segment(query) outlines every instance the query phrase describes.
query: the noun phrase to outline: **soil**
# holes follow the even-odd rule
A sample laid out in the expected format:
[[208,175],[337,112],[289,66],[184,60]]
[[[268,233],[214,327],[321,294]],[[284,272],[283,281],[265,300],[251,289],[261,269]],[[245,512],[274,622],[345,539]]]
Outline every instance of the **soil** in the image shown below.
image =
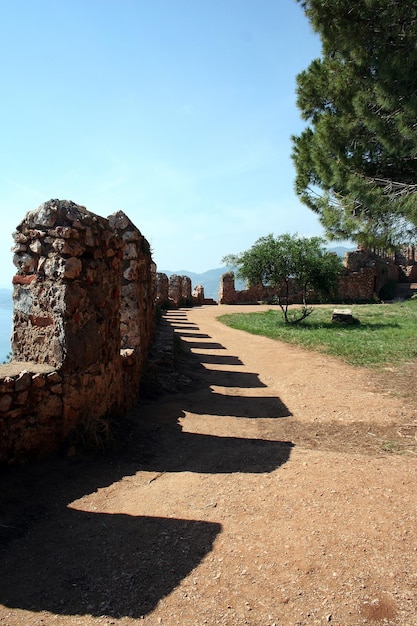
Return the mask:
[[219,314],[255,307],[207,306],[168,312],[161,325],[144,385],[144,398],[121,424],[110,452],[87,454],[74,442],[61,457],[26,466],[3,468],[1,477],[0,526],[0,626],[64,626],[199,625],[306,626],[319,625],[358,626],[364,624],[417,625],[417,425],[415,395],[415,364],[374,373],[327,356],[230,329],[216,320]]

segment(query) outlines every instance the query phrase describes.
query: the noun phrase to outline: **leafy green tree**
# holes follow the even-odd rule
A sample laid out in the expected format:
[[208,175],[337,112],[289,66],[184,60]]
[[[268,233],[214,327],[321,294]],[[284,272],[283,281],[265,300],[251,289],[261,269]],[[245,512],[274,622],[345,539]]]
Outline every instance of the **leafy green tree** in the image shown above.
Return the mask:
[[301,135],[293,137],[293,158],[297,172],[295,188],[302,201],[318,214],[330,239],[352,239],[364,244],[389,249],[416,239],[417,227],[417,6],[415,2],[388,0],[297,0],[302,6],[314,29],[320,36],[322,43],[322,57],[313,61],[297,78],[297,104],[308,125]]
[[[329,296],[337,285],[338,278],[343,268],[341,260],[333,253],[329,252],[324,246],[325,240],[319,237],[306,238],[296,235],[284,234],[276,238],[270,234],[257,240],[250,249],[236,255],[228,255],[222,259],[222,262],[236,269],[237,277],[245,280],[251,285],[259,284],[279,289],[277,299],[286,323],[298,323],[312,313],[312,308],[307,305],[307,297],[310,289],[324,297]],[[289,313],[289,302],[291,287],[295,282],[302,293],[303,304],[301,309]]]

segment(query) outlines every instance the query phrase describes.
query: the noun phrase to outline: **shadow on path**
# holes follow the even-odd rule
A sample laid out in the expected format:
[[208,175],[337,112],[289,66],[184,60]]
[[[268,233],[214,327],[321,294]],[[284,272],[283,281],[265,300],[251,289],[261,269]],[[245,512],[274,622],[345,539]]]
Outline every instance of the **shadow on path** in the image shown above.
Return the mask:
[[88,614],[96,616],[109,615],[116,618],[126,616],[138,618],[154,609],[159,600],[173,590],[193,569],[210,550],[217,535],[221,530],[221,524],[199,521],[116,514],[91,513],[67,508],[63,514],[54,517],[33,528],[32,532],[15,547],[20,551],[13,557],[2,561],[2,580],[0,588],[0,602],[6,606],[34,611],[48,611],[56,614],[79,615]]
[[[177,365],[188,378],[188,385],[185,392],[175,395],[166,395],[156,403],[143,404],[138,407],[136,418],[139,427],[157,439],[154,448],[158,453],[150,460],[149,468],[155,471],[187,471],[205,473],[263,473],[273,471],[288,460],[293,446],[292,442],[259,439],[235,436],[217,436],[183,431],[179,421],[189,413],[200,415],[202,427],[209,416],[229,418],[264,419],[287,418],[292,414],[278,396],[256,395],[255,391],[267,388],[256,373],[242,371],[209,369],[203,366],[207,361],[206,350],[227,351],[224,346],[216,342],[208,335],[206,342],[192,342],[193,333],[178,331],[179,326],[189,328],[191,324],[186,323],[188,313],[184,310],[167,312],[164,323],[188,341],[182,341],[182,349]],[[236,355],[226,355],[220,363],[224,365],[244,365]],[[225,393],[214,390],[213,386],[225,389]],[[235,432],[239,433],[243,430],[236,424]],[[199,327],[195,324],[196,332],[201,335]],[[250,389],[254,389],[254,395],[248,393]],[[213,359],[219,359],[219,355],[213,355]]]
[[[139,405],[132,420],[123,423],[124,433],[120,449],[99,457],[76,456],[72,458],[58,458],[24,467],[3,467],[0,476],[0,556],[2,567],[0,603],[6,607],[36,612],[44,611],[64,615],[84,615],[139,618],[148,613],[188,575],[212,549],[215,539],[222,529],[221,524],[203,521],[76,510],[74,501],[140,471],[221,473],[242,472],[271,472],[287,461],[291,453],[292,443],[240,437],[221,437],[182,431],[179,421],[189,411],[208,415],[252,417],[281,417],[290,413],[277,397],[231,396],[215,393],[209,385],[216,385],[234,389],[262,389],[264,385],[255,373],[207,370],[203,365],[210,355],[194,355],[186,349],[181,358],[190,381],[189,393],[179,393]],[[172,320],[187,329],[187,334],[192,335],[192,328],[218,350],[218,345],[200,332],[197,326],[186,323],[186,316],[179,312]],[[241,365],[237,356],[225,355],[222,364]]]

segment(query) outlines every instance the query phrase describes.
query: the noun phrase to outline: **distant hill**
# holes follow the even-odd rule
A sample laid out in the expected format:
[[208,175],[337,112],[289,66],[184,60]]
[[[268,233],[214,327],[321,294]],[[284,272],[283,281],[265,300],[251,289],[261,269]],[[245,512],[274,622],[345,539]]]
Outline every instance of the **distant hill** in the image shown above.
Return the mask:
[[329,248],[329,251],[334,252],[339,256],[343,258],[347,252],[350,252],[355,250],[357,248],[349,248],[342,246],[337,246]]

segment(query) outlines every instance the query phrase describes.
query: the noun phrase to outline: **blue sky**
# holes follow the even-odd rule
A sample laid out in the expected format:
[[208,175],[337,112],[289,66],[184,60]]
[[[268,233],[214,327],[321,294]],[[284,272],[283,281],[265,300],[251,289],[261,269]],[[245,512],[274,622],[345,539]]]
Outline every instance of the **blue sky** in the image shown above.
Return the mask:
[[2,69],[0,195],[2,227],[0,237],[0,287],[9,287],[14,272],[11,234],[27,212],[50,198],[70,199],[105,217],[120,209],[128,215],[151,244],[158,269],[204,271],[221,266],[222,256],[248,249],[259,236],[289,232],[309,236],[323,233],[316,216],[299,202],[293,189],[295,175],[291,159],[291,134],[298,134],[304,126],[295,103],[295,76],[320,54],[320,44],[296,0],[3,0],[0,11]]

